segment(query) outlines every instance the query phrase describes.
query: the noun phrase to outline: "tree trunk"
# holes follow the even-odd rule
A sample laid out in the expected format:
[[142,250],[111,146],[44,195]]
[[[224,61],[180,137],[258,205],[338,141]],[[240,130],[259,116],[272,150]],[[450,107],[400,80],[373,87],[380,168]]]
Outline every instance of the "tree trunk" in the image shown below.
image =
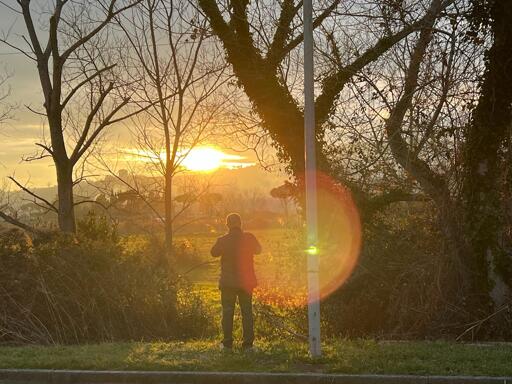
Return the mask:
[[68,160],[64,162],[55,162],[57,171],[58,195],[58,220],[60,231],[68,233],[73,233],[76,231],[76,227],[74,211],[73,184],[72,167]]
[[[508,137],[511,121],[512,89],[512,30],[509,25],[512,18],[512,2],[508,0],[498,0],[491,4],[490,12],[491,26],[494,39],[493,45],[487,53],[487,63],[478,104],[474,111],[472,123],[468,126],[465,153],[465,179],[463,187],[464,218],[467,240],[470,245],[471,252],[467,256],[472,276],[472,292],[474,305],[485,306],[500,306],[511,284],[512,262],[504,251],[499,239],[502,237],[505,221],[502,207],[500,179],[503,173],[505,144]],[[492,304],[485,298],[492,297]]]
[[460,207],[453,203],[449,195],[444,198],[445,203],[436,202],[438,213],[438,227],[443,235],[444,239],[444,243],[447,249],[446,253],[450,257],[453,268],[453,273],[449,273],[452,277],[451,286],[458,292],[452,292],[451,296],[453,300],[457,301],[456,307],[463,303],[468,292],[471,286],[471,274],[466,262],[467,253],[469,253],[468,244],[465,238],[460,218],[461,214]]
[[172,192],[172,175],[169,174],[171,169],[172,168],[168,167],[165,177],[164,197],[165,213],[165,221],[164,225],[165,239],[165,256],[166,262],[170,268],[173,264],[171,259],[173,256],[173,215]]

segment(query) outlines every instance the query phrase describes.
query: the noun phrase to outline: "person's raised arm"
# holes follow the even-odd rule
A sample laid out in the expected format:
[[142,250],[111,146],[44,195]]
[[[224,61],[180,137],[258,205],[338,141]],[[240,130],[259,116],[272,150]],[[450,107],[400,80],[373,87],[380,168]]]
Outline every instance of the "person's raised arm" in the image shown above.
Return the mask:
[[213,247],[212,247],[210,252],[212,257],[220,257],[222,254],[222,248],[220,239],[217,239],[217,240]]

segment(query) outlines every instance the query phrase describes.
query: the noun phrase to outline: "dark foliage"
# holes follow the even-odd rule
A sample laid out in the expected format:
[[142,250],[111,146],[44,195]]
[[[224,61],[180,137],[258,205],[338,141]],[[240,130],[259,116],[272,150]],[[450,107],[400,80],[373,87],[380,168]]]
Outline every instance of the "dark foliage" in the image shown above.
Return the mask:
[[32,241],[20,231],[12,230],[0,233],[0,343],[69,343],[201,337],[212,331],[211,317],[198,297],[188,293],[185,301],[181,292],[189,292],[184,283],[170,282],[167,272],[156,262],[158,258],[148,244],[133,244],[121,241],[106,220],[91,216],[78,225],[79,235],[51,234]]
[[349,337],[375,337],[403,339],[418,338],[443,338],[454,339],[460,336],[464,339],[480,338],[511,339],[510,326],[512,319],[510,311],[503,311],[494,317],[468,323],[463,301],[454,300],[460,287],[453,275],[456,271],[451,259],[445,257],[447,250],[443,237],[436,228],[436,214],[431,203],[418,202],[396,204],[372,218],[372,223],[365,223],[363,250],[356,270],[348,282],[321,304],[325,334]]

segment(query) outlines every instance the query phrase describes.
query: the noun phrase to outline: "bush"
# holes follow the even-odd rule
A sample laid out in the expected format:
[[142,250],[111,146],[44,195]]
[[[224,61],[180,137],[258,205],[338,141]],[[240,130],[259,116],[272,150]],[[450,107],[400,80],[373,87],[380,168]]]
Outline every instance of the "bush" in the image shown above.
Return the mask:
[[381,337],[390,338],[438,337],[454,331],[446,328],[445,324],[450,323],[444,316],[449,305],[444,296],[447,287],[450,283],[450,271],[452,267],[447,264],[446,249],[443,248],[442,236],[436,231],[435,210],[426,203],[394,205],[364,226],[364,244],[357,268],[347,283],[325,301],[322,307],[322,313],[326,334],[353,337]]
[[[150,242],[140,242],[134,245],[133,241],[119,238],[114,228],[104,219],[91,215],[78,224],[78,236],[53,233],[32,241],[19,231],[10,231],[0,234],[0,298],[3,304],[0,313],[0,342],[29,343],[73,343],[136,340],[163,339],[202,336],[212,329],[209,316],[199,298],[189,294],[189,290],[162,266],[155,254]],[[181,291],[187,291],[187,300],[181,300]]]

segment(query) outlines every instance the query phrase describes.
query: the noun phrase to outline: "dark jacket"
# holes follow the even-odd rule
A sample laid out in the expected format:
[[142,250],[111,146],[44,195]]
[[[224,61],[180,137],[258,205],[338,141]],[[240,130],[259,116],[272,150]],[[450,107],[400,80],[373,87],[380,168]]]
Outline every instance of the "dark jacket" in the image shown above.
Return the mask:
[[211,250],[212,257],[221,257],[221,274],[219,282],[219,288],[240,288],[250,292],[256,287],[257,282],[254,270],[254,263],[253,256],[257,254],[261,253],[261,246],[256,238],[252,233],[244,232],[239,228],[232,228],[227,234],[217,239],[216,243]]

